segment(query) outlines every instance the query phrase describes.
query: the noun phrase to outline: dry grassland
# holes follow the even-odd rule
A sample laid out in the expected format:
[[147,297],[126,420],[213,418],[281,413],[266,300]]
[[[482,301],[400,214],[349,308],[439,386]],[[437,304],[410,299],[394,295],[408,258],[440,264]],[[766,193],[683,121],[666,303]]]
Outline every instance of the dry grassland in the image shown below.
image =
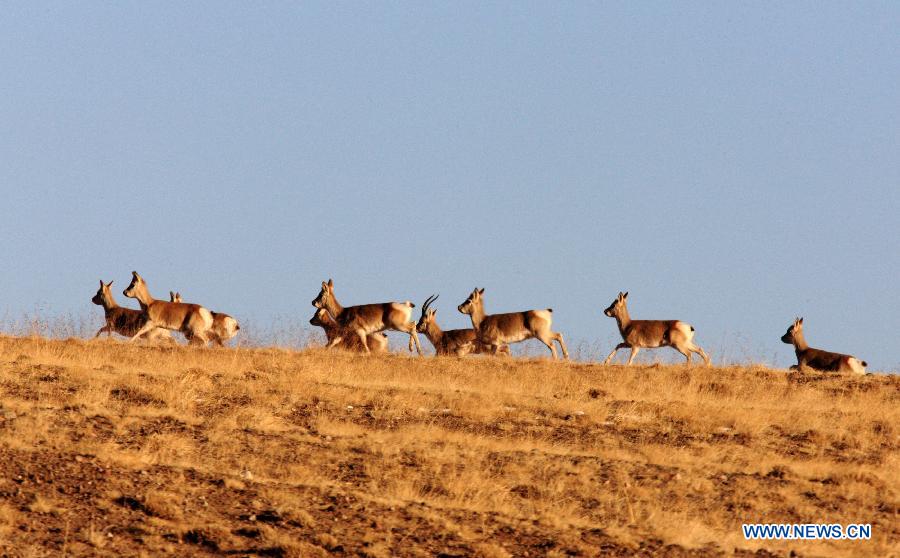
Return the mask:
[[[134,346],[119,342],[0,337],[0,551],[13,556],[225,555],[307,556],[328,555],[405,556],[783,555],[820,556],[884,556],[898,553],[900,469],[900,379],[884,375],[861,377],[795,373],[750,367],[703,369],[678,366],[624,367],[495,358],[362,357],[336,352]],[[747,542],[740,533],[743,522],[872,523],[874,539],[864,542]]]

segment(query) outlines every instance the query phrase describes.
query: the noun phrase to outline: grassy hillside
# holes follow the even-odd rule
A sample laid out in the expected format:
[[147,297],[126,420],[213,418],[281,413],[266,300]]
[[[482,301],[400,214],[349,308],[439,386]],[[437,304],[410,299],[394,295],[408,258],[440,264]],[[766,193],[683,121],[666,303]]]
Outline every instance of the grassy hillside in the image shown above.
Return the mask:
[[[15,555],[205,554],[426,556],[715,555],[891,555],[900,540],[900,379],[895,376],[846,377],[751,368],[626,367],[490,358],[363,357],[333,352],[133,346],[122,342],[0,338],[0,550]],[[739,526],[744,522],[873,523],[873,540],[866,542],[746,542]]]

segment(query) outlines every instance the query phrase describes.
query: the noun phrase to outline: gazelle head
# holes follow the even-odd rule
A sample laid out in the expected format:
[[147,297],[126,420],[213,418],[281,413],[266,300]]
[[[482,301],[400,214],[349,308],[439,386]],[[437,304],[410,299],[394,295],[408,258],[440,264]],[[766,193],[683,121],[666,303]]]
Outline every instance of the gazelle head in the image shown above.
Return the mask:
[[308,321],[311,325],[325,328],[333,324],[334,322],[327,310],[323,308],[318,308],[311,319]]
[[184,301],[183,300],[179,292],[176,292],[170,291],[170,302],[175,303],[181,303]]
[[787,344],[795,344],[795,336],[802,336],[803,318],[798,318],[794,319],[794,323],[788,328],[786,332],[781,338],[782,341]]
[[483,304],[482,295],[484,292],[484,288],[478,289],[476,287],[466,300],[458,306],[458,311],[464,314],[472,315],[479,308],[483,309]]
[[111,284],[112,286],[113,280],[106,284],[101,280],[99,280],[100,286],[97,292],[91,300],[94,304],[98,305],[102,305],[107,304],[112,301],[112,297],[110,289]]
[[320,309],[325,309],[329,301],[334,299],[333,288],[334,284],[332,279],[329,279],[327,283],[323,281],[319,295],[311,302],[313,306]]
[[428,330],[429,325],[435,323],[436,310],[429,307],[440,295],[431,295],[424,303],[421,310],[421,315],[416,327],[417,332],[424,333]]
[[135,271],[132,272],[133,277],[131,282],[127,288],[123,291],[123,295],[130,298],[137,298],[138,294],[141,290],[146,291],[146,284],[142,277]]
[[623,293],[619,292],[616,298],[609,307],[604,310],[604,314],[609,317],[615,317],[621,314],[626,308],[627,302],[628,292]]

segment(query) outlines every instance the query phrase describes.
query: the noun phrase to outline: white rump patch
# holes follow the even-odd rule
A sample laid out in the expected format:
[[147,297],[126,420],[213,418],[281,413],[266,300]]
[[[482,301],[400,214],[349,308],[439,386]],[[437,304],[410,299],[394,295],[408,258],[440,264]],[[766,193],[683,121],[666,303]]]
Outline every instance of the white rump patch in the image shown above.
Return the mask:
[[866,369],[858,359],[854,357],[850,357],[848,360],[848,363],[853,373],[860,374],[866,374]]
[[209,310],[204,307],[199,307],[199,314],[203,320],[205,325],[204,331],[208,331],[212,328],[214,320],[212,314]]
[[534,314],[540,318],[548,321],[548,323],[552,323],[552,312],[545,310],[533,310]]
[[686,341],[691,342],[694,335],[694,332],[691,325],[685,322],[677,321],[674,327],[680,331],[684,337]]
[[413,309],[412,303],[409,301],[404,302],[393,302],[392,304],[395,310],[405,313],[405,321],[411,321]]
[[235,336],[237,329],[238,324],[237,320],[229,316],[223,320],[224,330],[224,335],[220,335],[220,337],[224,337],[224,340],[228,340]]

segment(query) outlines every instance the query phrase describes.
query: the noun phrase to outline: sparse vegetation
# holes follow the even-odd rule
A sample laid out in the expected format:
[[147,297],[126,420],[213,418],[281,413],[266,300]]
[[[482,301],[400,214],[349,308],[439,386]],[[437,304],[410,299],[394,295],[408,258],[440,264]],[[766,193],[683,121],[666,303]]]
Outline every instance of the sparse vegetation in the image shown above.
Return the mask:
[[[712,555],[752,555],[884,556],[898,551],[900,378],[889,375],[855,376],[777,371],[761,367],[608,366],[508,358],[372,356],[318,350],[218,349],[124,344],[119,341],[0,337],[0,552],[13,555],[211,555],[227,553],[274,556],[359,555],[377,556]],[[743,522],[872,523],[873,540],[865,542],[744,541],[739,527]]]

